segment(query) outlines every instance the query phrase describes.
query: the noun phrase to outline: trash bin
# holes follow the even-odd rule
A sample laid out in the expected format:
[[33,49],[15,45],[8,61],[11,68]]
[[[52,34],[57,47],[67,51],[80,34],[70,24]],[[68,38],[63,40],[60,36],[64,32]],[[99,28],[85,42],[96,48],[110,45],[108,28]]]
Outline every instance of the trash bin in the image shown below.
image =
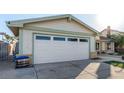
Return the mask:
[[30,57],[28,56],[16,56],[15,59],[15,65],[16,63],[15,68],[17,68],[27,67],[31,66],[30,59]]

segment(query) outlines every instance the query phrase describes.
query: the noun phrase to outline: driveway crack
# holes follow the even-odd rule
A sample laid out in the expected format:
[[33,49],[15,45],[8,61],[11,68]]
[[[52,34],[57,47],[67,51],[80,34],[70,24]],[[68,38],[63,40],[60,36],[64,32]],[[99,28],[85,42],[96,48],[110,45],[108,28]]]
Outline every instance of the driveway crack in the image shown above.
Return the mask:
[[37,80],[38,78],[38,76],[37,71],[34,65],[33,69],[34,67],[34,70],[35,74]]

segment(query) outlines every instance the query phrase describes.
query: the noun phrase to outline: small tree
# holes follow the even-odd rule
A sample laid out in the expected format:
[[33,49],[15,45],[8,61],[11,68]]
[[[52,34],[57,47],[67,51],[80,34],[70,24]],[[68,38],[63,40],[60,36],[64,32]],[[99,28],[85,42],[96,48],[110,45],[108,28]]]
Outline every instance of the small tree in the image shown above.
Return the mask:
[[124,35],[119,35],[121,34],[117,35],[111,35],[111,39],[115,42],[116,46],[116,47],[123,48],[124,44]]
[[120,49],[121,48],[123,48],[124,44],[124,35],[119,35],[119,38],[118,36],[119,40],[118,41]]
[[117,35],[111,35],[111,39],[115,42],[116,51],[120,54],[124,54],[124,35],[119,35],[121,34]]
[[9,43],[14,42],[12,41],[16,40],[16,37],[8,35],[9,34],[5,34],[4,37],[5,37],[4,40],[5,41]]

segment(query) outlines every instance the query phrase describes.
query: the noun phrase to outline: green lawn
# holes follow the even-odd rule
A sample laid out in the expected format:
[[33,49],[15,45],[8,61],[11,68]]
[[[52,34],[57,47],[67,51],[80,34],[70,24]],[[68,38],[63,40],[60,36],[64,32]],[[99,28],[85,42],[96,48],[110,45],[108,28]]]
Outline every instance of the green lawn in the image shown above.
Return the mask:
[[106,61],[108,62],[104,62],[106,63],[117,67],[124,68],[124,62],[116,61]]

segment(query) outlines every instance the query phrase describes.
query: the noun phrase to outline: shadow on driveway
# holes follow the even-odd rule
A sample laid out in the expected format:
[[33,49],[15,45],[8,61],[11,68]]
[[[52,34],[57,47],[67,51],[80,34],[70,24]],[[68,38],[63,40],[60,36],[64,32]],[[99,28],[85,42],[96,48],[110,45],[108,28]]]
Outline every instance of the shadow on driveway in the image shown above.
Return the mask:
[[105,63],[100,63],[100,65],[98,69],[97,70],[96,75],[97,73],[97,78],[100,79],[106,79],[111,76],[111,72],[110,65]]

